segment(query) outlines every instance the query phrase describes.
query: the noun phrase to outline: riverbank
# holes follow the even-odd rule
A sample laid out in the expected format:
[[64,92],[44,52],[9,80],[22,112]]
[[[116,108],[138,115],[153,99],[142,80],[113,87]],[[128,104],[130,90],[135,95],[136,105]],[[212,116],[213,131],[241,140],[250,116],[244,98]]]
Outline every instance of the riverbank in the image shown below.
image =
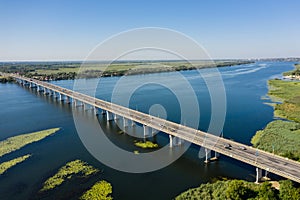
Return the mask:
[[296,64],[295,67],[297,69],[283,73],[285,79],[296,80],[300,80],[300,64]]
[[1,76],[0,74],[0,83],[14,82],[13,81],[15,80],[11,77]]
[[190,62],[182,61],[141,61],[119,62],[111,63],[107,67],[108,63],[98,62],[84,63],[78,62],[72,63],[68,62],[56,63],[48,63],[50,62],[42,63],[24,63],[10,64],[8,63],[0,68],[0,72],[13,73],[17,73],[25,76],[29,78],[33,78],[44,81],[51,80],[66,80],[78,78],[90,78],[107,77],[128,75],[145,74],[166,72],[179,71],[191,70],[204,68],[221,67],[255,63],[253,61],[237,60],[218,60],[216,61],[194,61]]
[[200,187],[191,189],[188,190],[179,195],[175,198],[176,200],[199,199],[208,199],[212,200],[217,199],[276,199],[285,200],[287,199],[292,200],[296,200],[300,199],[300,189],[293,186],[292,182],[288,180],[279,182],[280,184],[279,190],[277,190],[273,187],[271,183],[265,182],[261,184],[257,184],[241,180],[230,180],[228,181],[218,181],[214,183],[209,183],[200,185]]
[[[287,81],[281,80],[275,79],[277,80],[268,80],[269,90],[268,94],[272,100],[279,102],[274,105],[274,116],[283,119],[271,122],[267,125],[265,129],[256,132],[251,141],[255,148],[256,147],[263,150],[298,161],[300,161],[300,82],[294,81]],[[286,73],[293,73],[300,69],[298,64],[295,70]]]

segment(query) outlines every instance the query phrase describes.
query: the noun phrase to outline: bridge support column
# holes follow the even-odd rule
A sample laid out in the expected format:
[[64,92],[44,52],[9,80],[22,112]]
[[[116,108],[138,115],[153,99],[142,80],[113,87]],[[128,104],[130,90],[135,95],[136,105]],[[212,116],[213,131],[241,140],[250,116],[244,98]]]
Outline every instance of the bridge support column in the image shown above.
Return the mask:
[[151,127],[149,127],[145,125],[143,125],[144,133],[144,138],[145,138],[150,135],[151,131]]
[[59,94],[59,99],[60,101],[64,101],[64,95],[60,93]]
[[156,129],[152,128],[151,133],[152,138],[156,132]]
[[107,121],[109,121],[113,120],[113,114],[111,112],[107,111],[106,110],[106,115]]
[[36,86],[34,83],[30,82],[30,88],[35,88]]
[[43,87],[38,85],[37,87],[37,91],[40,92],[44,91],[43,90]]
[[203,162],[208,163],[210,159],[211,154],[210,156],[210,150],[206,148],[205,149],[205,161]]
[[95,115],[99,115],[99,108],[98,108],[94,106],[94,111]]
[[219,153],[215,151],[215,153],[214,151],[215,155],[214,157],[216,160],[219,156]]
[[173,146],[173,136],[171,135],[169,135],[169,141],[170,139],[169,145],[171,149]]
[[118,120],[119,116],[116,114],[114,114],[114,119],[115,121]]
[[66,103],[70,104],[72,99],[71,97],[67,96],[66,97]]
[[47,88],[45,88],[44,91],[44,95],[45,95],[49,94],[49,92]]
[[269,169],[268,167],[265,171],[265,174],[263,178],[266,180],[267,180],[271,179],[268,177]]
[[123,118],[123,125],[124,129],[126,127],[128,127],[129,123],[129,119],[128,119],[124,117]]
[[25,81],[23,83],[24,86],[30,85],[29,82]]
[[80,106],[84,106],[84,104],[78,100],[77,99],[73,99],[73,104],[74,102],[75,107]]
[[89,110],[89,107],[90,105],[86,103],[83,103],[83,106],[84,110]]
[[132,119],[131,121],[131,125],[132,127],[136,125],[134,121]]
[[262,169],[258,168],[256,168],[256,182],[254,183],[259,183],[260,179],[261,181],[262,175]]
[[179,146],[182,145],[182,139],[178,137],[176,137],[176,141],[177,139],[176,144],[177,145]]

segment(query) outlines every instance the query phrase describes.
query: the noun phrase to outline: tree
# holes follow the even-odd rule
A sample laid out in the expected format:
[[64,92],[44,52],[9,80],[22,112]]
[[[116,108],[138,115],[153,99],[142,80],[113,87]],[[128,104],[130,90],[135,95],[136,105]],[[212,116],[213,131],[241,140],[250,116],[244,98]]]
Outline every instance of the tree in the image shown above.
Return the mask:
[[284,180],[286,181],[280,181],[280,191],[279,196],[281,200],[299,200],[300,198],[300,189],[298,188],[293,187],[293,185],[292,181],[288,180]]
[[227,199],[236,200],[240,200],[247,199],[247,188],[244,184],[243,181],[239,180],[232,180],[231,183],[230,181],[226,190],[225,194],[227,198]]
[[269,199],[276,200],[277,198],[277,196],[274,188],[272,188],[272,185],[268,182],[264,182],[260,187],[258,195],[259,200],[271,200]]

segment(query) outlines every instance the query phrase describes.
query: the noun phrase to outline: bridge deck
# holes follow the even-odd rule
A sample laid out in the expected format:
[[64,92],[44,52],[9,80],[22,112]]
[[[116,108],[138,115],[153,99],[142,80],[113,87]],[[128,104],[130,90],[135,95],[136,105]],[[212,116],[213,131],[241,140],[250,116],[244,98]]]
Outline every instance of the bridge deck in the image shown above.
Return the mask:
[[[36,80],[23,77],[13,74],[9,74],[11,77],[36,84],[43,87],[62,94],[82,102],[113,113],[126,118],[145,125],[170,135],[175,136],[184,140],[212,150],[222,154],[265,170],[300,183],[300,163],[286,158],[275,155],[271,153],[256,149],[246,145],[223,138],[182,125],[153,116],[134,110],[115,104],[80,93],[46,82]],[[227,144],[231,145],[230,149],[223,147]]]

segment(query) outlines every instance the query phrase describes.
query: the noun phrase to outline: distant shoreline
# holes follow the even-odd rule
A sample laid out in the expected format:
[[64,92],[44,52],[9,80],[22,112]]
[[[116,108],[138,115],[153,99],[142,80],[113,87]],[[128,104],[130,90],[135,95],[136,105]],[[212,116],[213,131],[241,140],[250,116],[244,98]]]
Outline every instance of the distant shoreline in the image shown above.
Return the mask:
[[26,64],[13,64],[5,66],[0,69],[1,72],[10,73],[17,73],[26,77],[35,79],[43,81],[64,80],[72,80],[78,78],[90,78],[109,77],[129,75],[149,74],[166,72],[183,71],[207,68],[220,67],[225,67],[232,66],[255,63],[254,61],[237,60],[235,61],[217,61],[213,62],[209,61],[194,61],[193,63],[189,63],[184,61],[153,62],[149,63],[145,62],[121,63],[113,63],[107,67],[106,64],[96,63],[91,63],[85,64],[81,67],[81,63],[54,63],[50,64],[46,63],[34,65]]

